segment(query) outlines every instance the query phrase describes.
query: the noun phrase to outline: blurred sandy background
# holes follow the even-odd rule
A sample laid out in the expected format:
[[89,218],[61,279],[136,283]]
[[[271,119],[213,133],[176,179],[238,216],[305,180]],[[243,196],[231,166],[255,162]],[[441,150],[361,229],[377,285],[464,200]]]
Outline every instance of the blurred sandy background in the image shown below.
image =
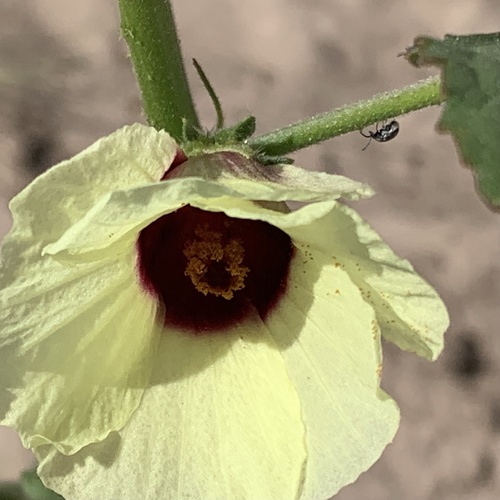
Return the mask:
[[[365,139],[355,132],[296,155],[298,165],[344,174],[372,184],[379,193],[375,199],[355,204],[387,241],[439,290],[448,305],[452,322],[444,355],[434,365],[385,345],[384,387],[400,404],[403,422],[394,442],[374,467],[336,497],[341,500],[367,499],[372,500],[492,500],[500,495],[500,269],[499,216],[489,213],[477,199],[469,172],[459,166],[451,139],[433,132],[439,111],[431,108],[400,119],[401,131],[397,139],[387,144],[372,143],[364,153]],[[229,124],[252,112],[257,118],[260,133],[310,115],[416,81],[434,72],[414,69],[395,56],[412,42],[414,35],[498,31],[500,19],[500,4],[494,0],[422,0],[418,2],[378,0],[211,0],[174,1],[185,57],[197,57],[221,96]],[[6,202],[34,176],[56,162],[69,157],[100,137],[127,123],[142,120],[138,93],[123,41],[119,41],[117,8],[114,0],[1,0],[0,11],[0,237],[11,225]],[[14,479],[31,460],[11,431],[0,429],[0,480]],[[205,127],[215,124],[210,100],[189,67],[194,95]]]

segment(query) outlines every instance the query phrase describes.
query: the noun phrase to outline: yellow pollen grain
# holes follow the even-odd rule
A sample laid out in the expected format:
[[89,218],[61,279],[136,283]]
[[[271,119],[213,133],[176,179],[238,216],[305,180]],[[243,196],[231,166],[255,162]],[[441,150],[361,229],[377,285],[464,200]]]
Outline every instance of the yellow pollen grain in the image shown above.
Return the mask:
[[[249,268],[241,265],[244,259],[245,251],[241,239],[231,238],[226,245],[222,245],[222,234],[217,231],[213,231],[206,225],[199,225],[194,232],[199,239],[186,241],[183,252],[188,261],[184,274],[190,278],[196,290],[205,295],[211,294],[222,297],[228,300],[232,299],[235,291],[245,288],[245,279],[249,272]],[[228,274],[229,284],[225,287],[217,287],[207,282],[206,277],[212,263],[223,261],[225,270]]]

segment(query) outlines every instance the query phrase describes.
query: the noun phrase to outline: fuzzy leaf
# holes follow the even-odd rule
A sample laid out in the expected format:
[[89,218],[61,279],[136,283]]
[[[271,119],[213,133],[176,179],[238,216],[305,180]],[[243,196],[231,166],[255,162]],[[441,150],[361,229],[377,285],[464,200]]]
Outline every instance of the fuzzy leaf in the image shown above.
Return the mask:
[[434,65],[442,68],[442,90],[446,97],[446,103],[438,126],[441,131],[450,131],[454,137],[463,160],[474,172],[477,190],[487,205],[494,211],[500,211],[500,33],[460,36],[446,35],[443,41],[427,37],[416,38],[413,47],[409,48],[405,56],[409,62],[416,66]]

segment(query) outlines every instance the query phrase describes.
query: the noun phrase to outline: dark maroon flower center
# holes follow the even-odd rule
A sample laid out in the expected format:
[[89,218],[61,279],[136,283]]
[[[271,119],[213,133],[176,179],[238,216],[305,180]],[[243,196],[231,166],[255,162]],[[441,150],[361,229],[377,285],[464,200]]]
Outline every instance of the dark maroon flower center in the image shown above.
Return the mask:
[[289,235],[266,222],[232,218],[220,212],[207,212],[188,205],[174,212],[161,217],[141,231],[138,241],[138,264],[141,280],[145,288],[161,301],[164,312],[164,324],[185,329],[198,333],[219,331],[235,324],[256,311],[263,320],[284,293],[293,247]]

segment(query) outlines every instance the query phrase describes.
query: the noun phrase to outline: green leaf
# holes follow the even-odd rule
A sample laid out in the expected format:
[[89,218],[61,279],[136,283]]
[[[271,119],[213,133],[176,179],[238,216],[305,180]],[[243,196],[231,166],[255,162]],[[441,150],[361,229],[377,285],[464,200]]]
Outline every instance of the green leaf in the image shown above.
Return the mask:
[[21,486],[25,496],[26,500],[64,500],[63,497],[51,490],[45,487],[39,478],[35,470],[30,470],[23,473],[21,479]]
[[11,482],[7,483],[0,484],[0,500],[27,500],[20,485],[16,483]]
[[417,37],[405,55],[406,59],[415,66],[433,65],[442,68],[442,91],[446,97],[446,103],[438,126],[440,130],[452,132],[463,160],[474,172],[477,188],[485,203],[494,211],[500,211],[500,33],[460,36],[446,35],[443,41],[427,37]]

